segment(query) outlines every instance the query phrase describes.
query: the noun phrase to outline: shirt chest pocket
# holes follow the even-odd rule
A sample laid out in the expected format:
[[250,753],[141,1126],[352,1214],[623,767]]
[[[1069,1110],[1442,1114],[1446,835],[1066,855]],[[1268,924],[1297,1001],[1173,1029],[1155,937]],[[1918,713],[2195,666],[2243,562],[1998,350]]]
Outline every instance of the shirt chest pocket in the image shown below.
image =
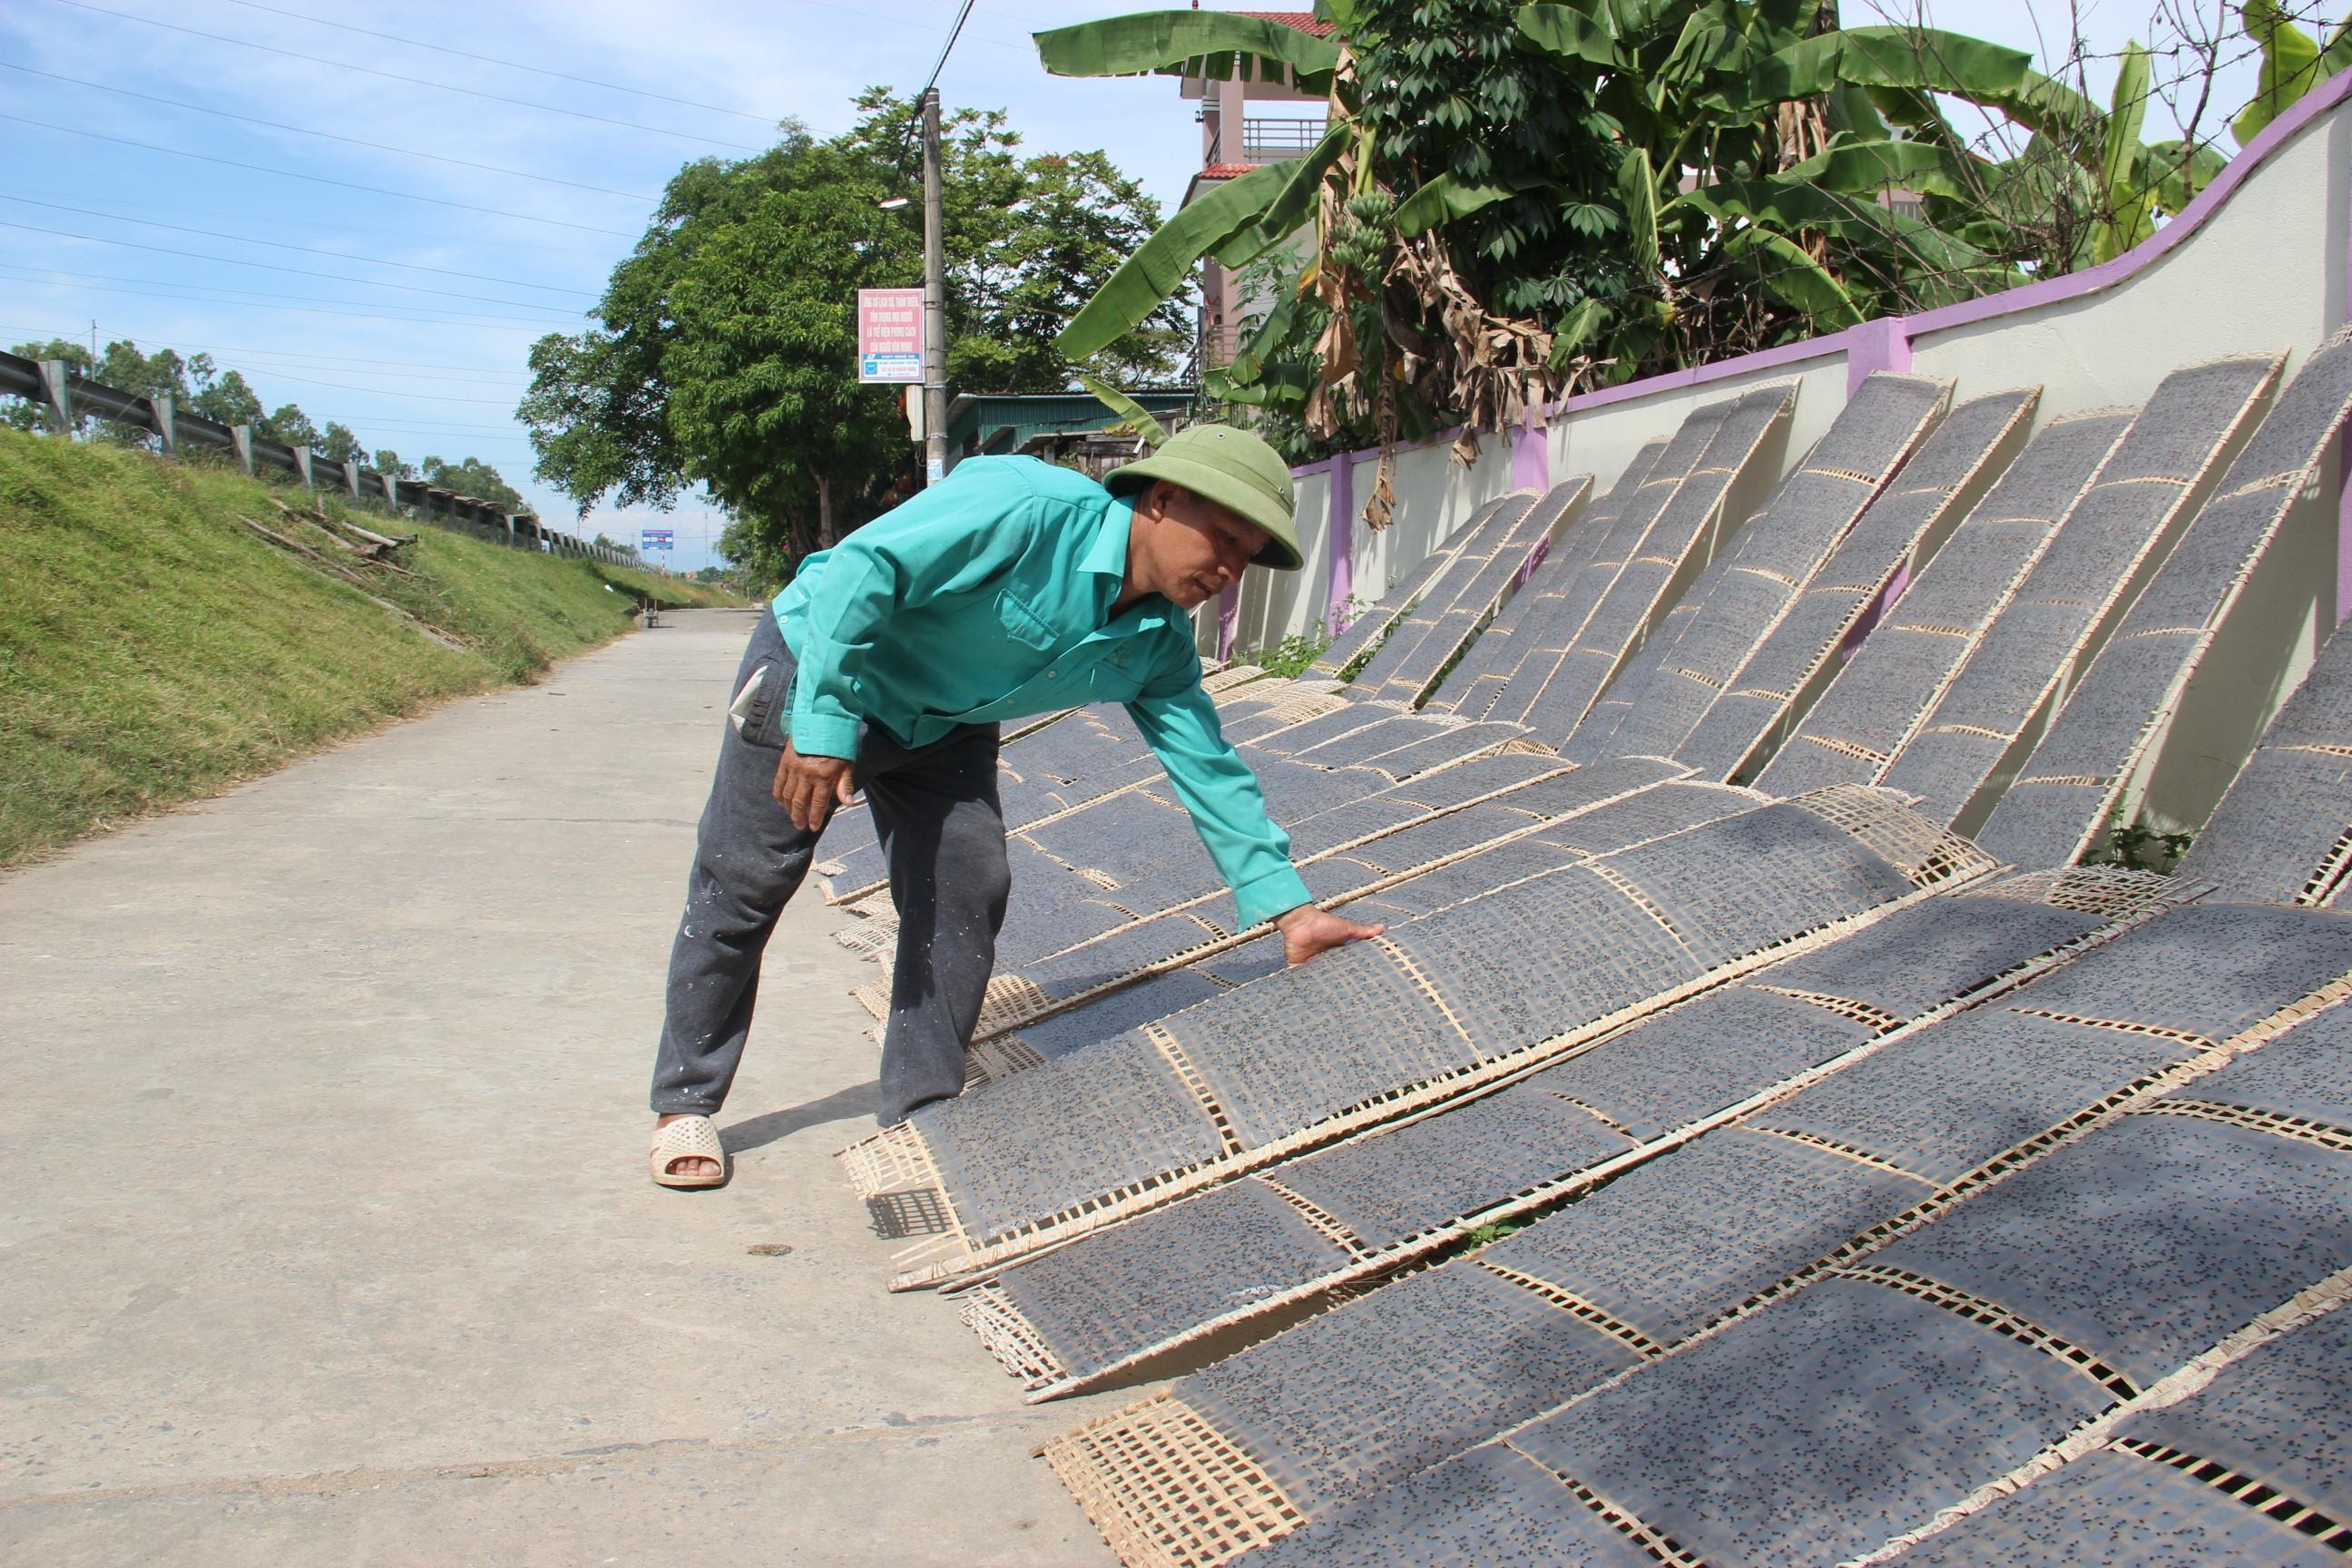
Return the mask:
[[1000,622],[1006,633],[1020,645],[1039,652],[1051,652],[1058,640],[1055,628],[1024,601],[1010,590],[1003,590],[997,596],[997,610]]
[[1096,700],[1124,703],[1132,700],[1139,695],[1142,682],[1139,677],[1128,668],[1107,661],[1094,666],[1087,678],[1091,694]]

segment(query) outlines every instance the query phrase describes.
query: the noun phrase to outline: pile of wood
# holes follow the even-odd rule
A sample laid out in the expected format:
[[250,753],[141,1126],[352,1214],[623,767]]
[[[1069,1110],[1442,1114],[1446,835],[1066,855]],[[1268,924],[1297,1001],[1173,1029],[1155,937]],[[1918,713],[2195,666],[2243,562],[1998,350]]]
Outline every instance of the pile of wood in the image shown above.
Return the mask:
[[[417,574],[396,559],[402,551],[415,542],[415,537],[380,534],[314,506],[299,510],[271,499],[282,516],[277,528],[240,515],[238,521],[275,546],[297,557],[311,568],[367,591],[382,579],[374,574],[414,580]],[[452,650],[464,651],[464,645],[405,609],[368,591],[367,597],[422,636]]]
[[368,568],[404,578],[415,574],[398,562],[398,552],[415,542],[415,535],[402,537],[381,534],[331,514],[317,506],[298,510],[272,499],[283,519],[278,529],[241,515],[239,521],[276,546],[299,557],[319,570],[363,587],[369,584]]

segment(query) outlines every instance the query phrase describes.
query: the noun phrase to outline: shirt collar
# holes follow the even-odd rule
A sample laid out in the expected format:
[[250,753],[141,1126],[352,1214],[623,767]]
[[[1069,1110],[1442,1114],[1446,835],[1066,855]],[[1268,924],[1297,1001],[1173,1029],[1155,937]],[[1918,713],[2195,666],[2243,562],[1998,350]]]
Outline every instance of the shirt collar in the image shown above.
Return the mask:
[[1159,595],[1145,595],[1114,620],[1109,613],[1124,586],[1136,496],[1113,498],[1106,509],[1095,537],[1077,558],[1076,570],[1095,577],[1097,616],[1102,630],[1096,635],[1128,634],[1156,628],[1175,613],[1173,605]]
[[[1135,497],[1113,497],[1107,507],[1093,541],[1083,551],[1076,564],[1080,571],[1109,578],[1115,584],[1123,584],[1126,575]],[[1115,587],[1105,601],[1106,606],[1118,596]]]

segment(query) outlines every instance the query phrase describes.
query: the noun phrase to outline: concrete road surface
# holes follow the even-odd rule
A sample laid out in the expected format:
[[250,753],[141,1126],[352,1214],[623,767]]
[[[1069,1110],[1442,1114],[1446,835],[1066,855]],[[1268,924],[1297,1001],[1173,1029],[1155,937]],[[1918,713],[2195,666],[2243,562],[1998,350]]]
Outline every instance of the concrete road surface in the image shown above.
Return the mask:
[[721,1127],[740,1163],[719,1193],[666,1193],[647,1182],[646,1093],[664,970],[726,691],[751,614],[686,613],[562,668],[542,686],[464,702],[0,879],[0,1563],[32,1564],[1101,1564],[1113,1559],[1031,1447],[1129,1393],[1030,1409],[941,1298],[885,1294],[893,1244],[874,1237],[829,1155],[871,1126],[875,1048],[846,988],[878,973],[839,949],[815,891],[788,912],[768,957],[758,1029]]

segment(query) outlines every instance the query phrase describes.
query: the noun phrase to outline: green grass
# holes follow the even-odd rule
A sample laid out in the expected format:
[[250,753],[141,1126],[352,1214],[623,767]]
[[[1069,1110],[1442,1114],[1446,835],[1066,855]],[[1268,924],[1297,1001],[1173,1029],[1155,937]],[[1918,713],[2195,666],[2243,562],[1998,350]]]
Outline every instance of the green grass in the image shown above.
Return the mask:
[[1319,627],[1309,633],[1291,635],[1266,647],[1251,650],[1234,650],[1229,662],[1237,665],[1250,665],[1261,668],[1268,677],[1294,679],[1304,675],[1332,640],[1327,631]]
[[[77,837],[186,801],[455,697],[540,678],[553,663],[627,632],[638,597],[691,605],[741,603],[707,584],[515,550],[457,534],[353,514],[376,531],[421,533],[401,555],[414,577],[374,573],[368,591],[330,577],[270,545],[237,521],[240,514],[289,532],[269,498],[308,499],[220,468],[164,462],[140,452],[0,430],[0,866],[16,864]],[[461,647],[445,647],[368,595],[403,607]]]

